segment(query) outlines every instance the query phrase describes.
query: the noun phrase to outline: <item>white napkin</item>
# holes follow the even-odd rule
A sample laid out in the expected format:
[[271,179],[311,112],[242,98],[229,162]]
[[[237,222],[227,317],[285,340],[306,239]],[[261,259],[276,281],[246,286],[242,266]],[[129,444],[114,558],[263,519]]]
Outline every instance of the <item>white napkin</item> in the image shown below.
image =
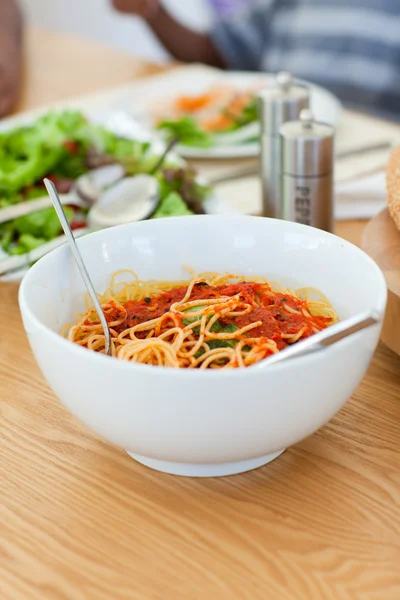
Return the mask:
[[[363,178],[342,182],[337,182],[335,188],[335,218],[339,220],[358,219],[370,219],[386,206],[385,175],[382,171]],[[223,214],[228,213],[237,213],[257,215],[261,214],[261,196],[260,181],[254,177],[228,182],[216,187],[214,199],[207,203],[207,212]]]
[[380,172],[361,179],[357,179],[340,183],[336,183],[335,192],[335,216],[337,220],[360,219],[369,219],[373,217],[386,206],[386,185],[384,172]]

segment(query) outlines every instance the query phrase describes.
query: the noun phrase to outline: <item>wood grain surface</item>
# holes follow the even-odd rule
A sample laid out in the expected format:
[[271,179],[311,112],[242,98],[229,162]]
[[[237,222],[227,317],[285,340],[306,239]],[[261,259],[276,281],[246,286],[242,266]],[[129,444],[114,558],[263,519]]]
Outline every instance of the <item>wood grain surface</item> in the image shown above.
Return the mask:
[[0,341],[1,427],[0,468],[2,475],[0,525],[0,581],[4,600],[59,600],[198,599],[203,598],[260,600],[268,598],[396,599],[400,597],[399,561],[400,557],[400,463],[398,446],[400,437],[400,359],[381,346],[365,379],[346,407],[322,430],[283,454],[280,459],[257,471],[224,479],[188,480],[153,472],[136,463],[124,453],[92,435],[63,408],[45,384],[31,354],[21,326],[15,286],[0,286],[0,322],[5,333]]
[[[69,414],[51,393],[36,366],[23,331],[17,304],[17,286],[0,284],[0,600],[322,600],[396,600],[400,599],[400,359],[381,345],[363,382],[342,411],[320,431],[284,453],[279,459],[251,473],[220,479],[190,480],[157,473],[134,462],[127,454],[96,437]],[[337,233],[359,244],[363,223],[339,223]],[[56,96],[57,80],[47,94]],[[74,87],[74,72],[65,66]]]
[[35,28],[26,30],[25,41],[25,56],[23,72],[23,82],[19,101],[16,109],[16,113],[80,95],[88,94],[103,89],[127,83],[131,80],[140,76],[154,74],[165,68],[119,52],[92,41],[70,35]]
[[400,355],[400,233],[395,226],[387,208],[368,223],[363,236],[362,245],[363,249],[371,256],[380,267],[384,274],[388,288],[388,301],[381,338],[384,343],[392,350]]

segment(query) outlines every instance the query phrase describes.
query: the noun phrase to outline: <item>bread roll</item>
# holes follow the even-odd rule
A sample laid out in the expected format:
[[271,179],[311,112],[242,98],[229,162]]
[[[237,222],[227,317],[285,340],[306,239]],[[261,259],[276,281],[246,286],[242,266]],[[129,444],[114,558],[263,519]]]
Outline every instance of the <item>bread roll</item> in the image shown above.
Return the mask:
[[386,173],[387,191],[388,206],[389,212],[398,230],[400,231],[400,145],[392,153],[389,160]]

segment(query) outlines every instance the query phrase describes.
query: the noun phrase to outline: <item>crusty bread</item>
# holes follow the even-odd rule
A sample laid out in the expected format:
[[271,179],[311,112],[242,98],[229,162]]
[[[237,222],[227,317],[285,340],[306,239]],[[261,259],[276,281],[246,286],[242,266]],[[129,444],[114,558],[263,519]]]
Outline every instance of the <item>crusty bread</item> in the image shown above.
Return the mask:
[[388,206],[389,212],[398,230],[400,231],[400,145],[392,153],[389,160],[386,173],[387,191]]

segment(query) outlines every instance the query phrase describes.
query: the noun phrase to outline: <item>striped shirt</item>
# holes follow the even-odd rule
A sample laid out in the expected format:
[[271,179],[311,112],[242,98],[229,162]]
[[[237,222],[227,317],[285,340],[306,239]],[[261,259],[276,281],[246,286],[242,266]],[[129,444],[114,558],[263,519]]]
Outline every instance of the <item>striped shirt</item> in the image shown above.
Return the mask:
[[287,70],[297,77],[321,84],[335,93],[347,105],[382,114],[400,121],[400,0],[248,0],[247,7],[216,23],[211,33],[214,43],[230,68],[273,72]]
[[213,10],[217,15],[222,17],[229,16],[233,14],[239,10],[244,9],[248,4],[248,0],[207,0]]

